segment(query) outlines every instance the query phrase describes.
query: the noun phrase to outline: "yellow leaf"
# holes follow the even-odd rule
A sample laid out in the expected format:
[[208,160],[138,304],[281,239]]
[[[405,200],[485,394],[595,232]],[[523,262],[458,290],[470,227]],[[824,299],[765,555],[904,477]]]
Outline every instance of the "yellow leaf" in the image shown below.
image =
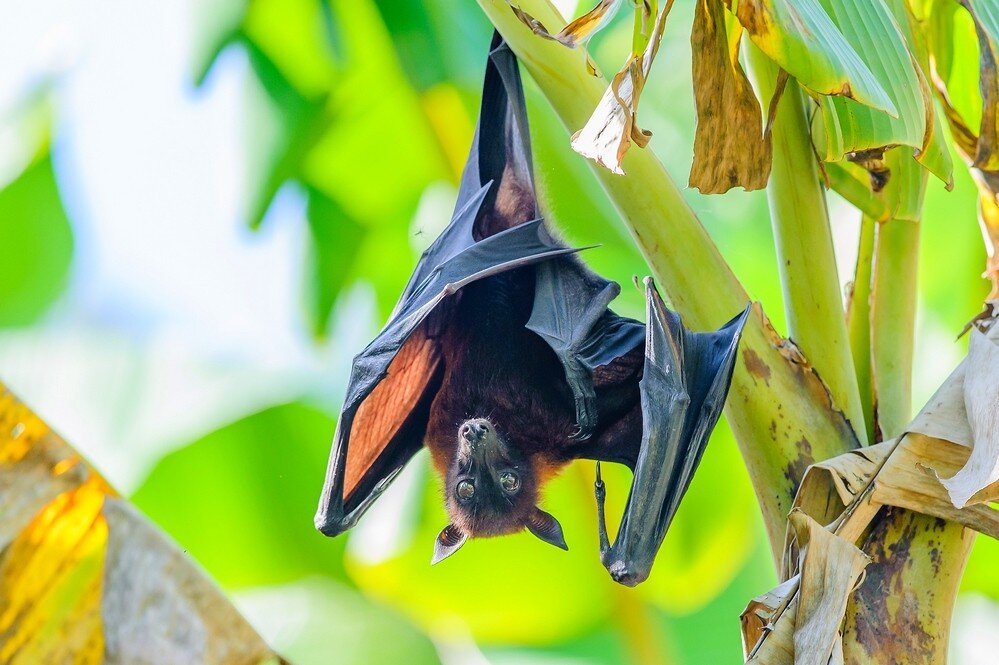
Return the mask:
[[281,662],[200,568],[123,499],[69,446],[0,384],[0,663],[78,663],[167,661],[172,662]]
[[752,87],[737,58],[731,58],[725,18],[721,0],[697,0],[691,38],[694,91],[697,116],[693,161],[688,183],[705,194],[722,193],[737,185],[751,191],[765,187],[770,173],[771,157],[769,137],[764,135],[760,106]]

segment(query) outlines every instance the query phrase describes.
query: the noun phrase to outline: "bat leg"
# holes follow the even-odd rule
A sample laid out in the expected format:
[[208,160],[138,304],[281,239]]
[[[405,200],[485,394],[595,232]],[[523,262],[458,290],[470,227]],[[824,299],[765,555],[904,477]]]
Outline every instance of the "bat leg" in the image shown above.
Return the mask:
[[748,314],[749,308],[715,333],[692,333],[683,327],[678,316],[666,308],[650,279],[646,283],[648,318],[643,376],[639,384],[642,419],[641,445],[624,514],[613,544],[609,544],[604,517],[605,488],[597,469],[595,488],[597,503],[602,562],[615,582],[634,587],[647,578],[666,533],[693,476],[726,398],[740,332]]
[[600,462],[596,461],[596,479],[594,485],[594,489],[597,506],[597,512],[599,543],[601,561],[604,561],[606,556],[610,549],[609,537],[606,524],[605,508],[606,492],[606,488],[602,480],[600,470]]

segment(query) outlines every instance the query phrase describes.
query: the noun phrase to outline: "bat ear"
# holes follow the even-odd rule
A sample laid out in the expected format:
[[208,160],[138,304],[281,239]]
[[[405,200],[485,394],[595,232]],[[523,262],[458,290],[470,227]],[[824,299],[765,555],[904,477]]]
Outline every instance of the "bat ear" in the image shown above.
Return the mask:
[[564,550],[568,550],[561,525],[553,516],[537,507],[535,507],[525,524],[526,528],[533,534],[543,541],[560,548]]
[[453,524],[448,524],[439,534],[435,541],[434,553],[431,563],[433,565],[448,557],[458,550],[467,541],[467,535],[460,530]]

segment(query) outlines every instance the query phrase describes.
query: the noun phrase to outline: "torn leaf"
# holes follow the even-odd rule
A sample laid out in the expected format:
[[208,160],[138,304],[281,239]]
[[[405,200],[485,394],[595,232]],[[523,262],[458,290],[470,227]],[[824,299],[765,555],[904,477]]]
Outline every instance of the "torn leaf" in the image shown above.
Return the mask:
[[799,586],[799,577],[795,576],[769,591],[752,599],[741,615],[743,649],[746,662],[770,665],[793,665],[794,660],[793,643],[794,619],[797,607],[797,593]]
[[585,44],[598,32],[610,23],[622,4],[622,0],[600,0],[591,10],[569,23],[557,33],[551,34],[541,22],[523,10],[511,0],[507,0],[512,10],[519,20],[532,30],[536,34],[544,38],[557,41],[570,48],[575,48],[581,44]]
[[[746,662],[764,665],[826,665],[830,662],[842,662],[842,643],[840,631],[849,597],[856,588],[863,570],[870,559],[849,540],[824,527],[799,509],[794,509],[788,517],[798,555],[797,573],[774,590],[751,601],[742,615],[743,637]],[[756,642],[746,651],[754,637]]]
[[[795,665],[827,665],[837,644],[842,650],[842,643],[838,639],[849,596],[857,586],[860,575],[871,560],[851,542],[833,533],[800,511],[792,510],[788,520],[795,532],[801,554],[799,600],[795,619],[794,640]],[[837,658],[842,661],[841,653]]]
[[999,498],[999,482],[987,485],[975,493],[964,507],[958,508],[945,487],[939,481],[939,476],[951,476],[968,462],[970,452],[968,448],[944,440],[910,432],[902,440],[876,477],[870,499],[880,504],[899,507],[958,523],[994,538],[999,537],[999,512],[987,504]]
[[768,134],[764,135],[760,105],[738,58],[738,40],[732,46],[726,31],[725,13],[721,0],[697,0],[691,38],[693,79],[697,119],[693,161],[688,184],[705,194],[724,193],[736,185],[750,191],[766,187],[771,165],[771,148]]
[[847,160],[865,169],[868,173],[870,181],[870,188],[872,192],[877,193],[881,192],[887,184],[892,173],[886,164],[884,157],[885,150],[893,146],[884,146],[876,148],[846,153]]
[[[858,537],[881,506],[894,506],[958,523],[984,534],[999,538],[999,512],[987,504],[999,498],[999,483],[987,475],[971,484],[966,491],[972,491],[966,503],[959,506],[938,478],[951,478],[966,466],[974,454],[969,444],[973,435],[967,414],[972,412],[965,404],[966,383],[965,376],[974,362],[970,354],[936,392],[916,418],[909,424],[903,437],[841,455],[809,466],[795,499],[795,507],[821,523],[833,524],[838,534],[849,540]],[[793,575],[796,571],[786,563],[795,560],[793,534],[789,532],[785,544],[786,559],[783,576]]]
[[[880,509],[880,505],[872,503],[864,493],[870,489],[871,481],[880,470],[895,447],[897,439],[853,450],[833,458],[812,464],[805,473],[794,501],[794,509],[799,510],[821,524],[836,527],[838,535],[851,542],[855,541]],[[787,579],[797,573],[800,555],[795,530],[788,524],[781,567],[781,579]]]
[[972,451],[966,466],[953,476],[940,479],[949,492],[955,508],[963,508],[976,492],[999,480],[999,383],[996,379],[999,374],[999,326],[992,325],[984,332],[973,326],[964,373],[964,402],[972,437]]
[[614,77],[587,123],[573,135],[571,145],[574,151],[619,175],[625,174],[620,164],[633,141],[643,148],[652,134],[640,129],[635,121],[639,99],[652,64],[658,51],[667,17],[675,0],[668,0],[657,18],[644,52],[633,56],[621,71]]

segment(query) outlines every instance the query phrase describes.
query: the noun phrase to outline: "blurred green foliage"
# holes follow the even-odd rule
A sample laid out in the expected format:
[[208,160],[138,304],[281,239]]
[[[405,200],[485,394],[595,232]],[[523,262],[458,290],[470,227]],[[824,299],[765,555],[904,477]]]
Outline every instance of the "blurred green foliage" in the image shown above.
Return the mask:
[[0,307],[0,326],[25,326],[40,318],[61,294],[67,285],[73,250],[73,235],[59,192],[48,147],[44,145],[39,153],[15,179],[0,190]]
[[[635,644],[651,643],[663,661],[692,664],[741,662],[737,616],[752,595],[771,589],[774,575],[753,494],[730,431],[724,423],[717,430],[648,581],[634,591],[614,585],[598,562],[591,464],[578,463],[553,482],[542,504],[563,523],[571,551],[563,553],[527,535],[471,543],[455,559],[429,567],[433,537],[445,522],[438,482],[421,457],[379,527],[389,532],[389,546],[375,544],[363,523],[349,538],[325,539],[311,526],[339,401],[317,400],[304,385],[299,400],[255,412],[185,445],[156,463],[133,499],[231,591],[307,587],[323,596],[304,632],[288,639],[286,655],[298,662],[435,662],[438,654],[428,635],[445,651],[480,650],[493,662],[629,662],[639,656]],[[251,69],[243,106],[250,149],[243,223],[259,228],[281,189],[294,188],[306,199],[307,260],[302,269],[303,324],[316,339],[317,353],[352,354],[330,337],[339,317],[357,316],[339,298],[356,283],[371,286],[382,323],[420,253],[448,220],[455,187],[474,128],[480,82],[491,28],[474,3],[449,0],[229,0],[200,4],[195,80],[204,81],[223,49],[243,51]],[[984,254],[975,219],[975,186],[959,166],[953,193],[930,180],[922,229],[920,287],[920,342],[916,362],[917,404],[942,380],[939,357],[957,359],[964,351],[952,337],[977,310],[988,287],[980,277]],[[46,144],[0,191],[0,326],[25,325],[37,321],[65,291],[74,242]],[[538,181],[547,215],[572,244],[601,246],[583,253],[596,270],[625,285],[615,309],[641,318],[641,296],[629,283],[648,270],[585,161],[569,149],[567,133],[528,79],[527,92]],[[783,315],[765,194],[736,191],[713,197],[684,193],[752,297],[761,301],[779,330]],[[652,146],[678,182],[686,182],[692,154],[694,120],[688,34],[693,8],[678,2],[642,104],[642,123],[654,132]],[[999,554],[994,542],[982,542],[971,559],[964,586],[999,598],[992,570]],[[605,71],[615,71],[632,35],[626,19],[596,38],[590,51]],[[834,229],[849,254],[860,215],[832,196]],[[627,492],[627,471],[607,469],[610,515],[620,515]]]

